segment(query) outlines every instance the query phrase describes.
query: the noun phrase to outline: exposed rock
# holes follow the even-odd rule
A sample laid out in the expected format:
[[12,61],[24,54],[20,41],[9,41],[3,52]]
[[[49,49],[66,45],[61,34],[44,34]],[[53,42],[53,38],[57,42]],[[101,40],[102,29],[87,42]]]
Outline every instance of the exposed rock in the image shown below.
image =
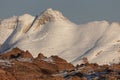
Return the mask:
[[55,76],[57,77],[51,77],[47,80],[67,80],[65,79],[64,78],[60,76]]
[[0,55],[0,59],[9,59],[22,58],[33,58],[31,54],[27,51],[25,52],[21,50],[18,48],[14,48],[10,51]]
[[99,65],[95,63],[89,63],[87,59],[85,57],[83,61],[84,63],[75,67],[71,64],[69,63],[65,60],[57,56],[46,57],[42,54],[39,54],[37,58],[33,58],[29,51],[23,51],[18,48],[14,48],[13,50],[6,53],[0,55],[0,80],[116,80],[120,79],[120,64],[104,65]]
[[47,62],[42,60],[38,61],[39,60],[34,60],[33,63],[34,64],[40,68],[44,74],[51,74],[59,72],[57,70],[57,68],[54,64],[50,63]]
[[0,80],[16,80],[14,76],[10,73],[0,68]]
[[35,58],[41,60],[45,58],[47,58],[41,53],[39,53],[37,58]]
[[31,63],[26,62],[22,62],[14,60],[13,63],[14,61],[14,65],[11,66],[13,67],[6,68],[4,69],[13,74],[13,77],[14,75],[17,80],[35,80],[33,79],[37,80],[41,80],[42,79],[38,79],[43,76],[42,71],[41,73],[41,69],[40,69],[36,66]]
[[50,74],[53,73],[58,73],[59,71],[68,70],[66,71],[74,70],[74,66],[73,65],[69,63],[65,60],[57,56],[52,56],[48,58],[44,57],[44,55],[43,54],[39,54],[37,58],[33,60],[35,61],[33,63],[42,69],[43,72],[46,72]]
[[53,61],[57,67],[58,69],[58,71],[65,70],[69,71],[74,70],[74,66],[73,65],[69,63],[65,60],[57,56],[51,56],[53,60]]
[[76,76],[72,77],[70,77],[69,80],[81,80],[80,77]]
[[25,51],[27,52],[22,53],[22,58],[33,58],[33,57],[29,51]]

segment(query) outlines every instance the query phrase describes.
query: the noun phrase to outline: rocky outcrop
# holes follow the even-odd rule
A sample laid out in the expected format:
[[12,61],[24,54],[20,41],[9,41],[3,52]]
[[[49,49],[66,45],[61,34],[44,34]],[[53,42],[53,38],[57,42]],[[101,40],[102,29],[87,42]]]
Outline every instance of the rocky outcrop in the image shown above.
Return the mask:
[[70,80],[88,80],[85,78],[81,78],[77,76],[73,76],[68,79]]
[[[65,80],[64,77],[65,76],[52,76],[55,74],[59,74],[60,71],[65,70],[69,70],[74,69],[74,66],[66,61],[56,56],[53,56],[48,58],[44,56],[44,55],[40,53],[37,58],[33,58],[30,52],[28,51],[24,51],[19,49],[19,48],[15,48],[10,51],[0,55],[0,80]],[[70,65],[70,67],[66,66],[66,65]],[[62,65],[63,63],[64,65]]]
[[64,70],[69,71],[74,70],[74,66],[73,65],[69,63],[65,60],[57,56],[51,56],[53,60],[53,61],[58,69],[60,71]]
[[[66,71],[64,70],[69,71],[74,70],[74,66],[66,61],[67,60],[64,60],[61,58],[57,56],[52,56],[48,58],[44,57],[44,55],[43,54],[39,54],[37,58],[35,59],[34,59],[33,63],[38,66],[38,67],[42,69],[42,71],[46,73],[53,74],[54,72],[54,74],[59,72],[62,71]],[[42,64],[42,65],[41,66],[41,64]]]
[[89,63],[89,62],[86,57],[83,60],[83,64],[78,65],[75,67],[71,64],[69,63],[65,60],[57,56],[46,57],[42,54],[41,53],[35,58],[34,59],[29,51],[25,51],[18,49],[20,48],[15,48],[10,51],[0,55],[0,80],[116,80],[120,79],[120,64],[104,65],[99,65],[95,63]]
[[41,53],[39,53],[36,59],[39,60],[45,59],[46,57]]
[[10,51],[0,55],[0,59],[9,59],[22,58],[33,58],[31,54],[30,55],[29,51],[23,51],[18,48],[14,48]]
[[14,60],[13,63],[15,63],[11,66],[13,67],[5,68],[5,70],[13,74],[14,77],[15,75],[16,80],[35,80],[33,79],[38,80],[42,80],[38,78],[43,76],[43,75],[41,71],[41,69],[40,69],[36,66],[31,63],[27,62],[22,62]]
[[7,71],[4,70],[0,68],[0,80],[16,80],[16,79],[12,74]]
[[47,61],[40,60],[42,61],[35,60],[34,59],[33,64],[37,66],[41,69],[44,74],[50,74],[48,75],[53,74],[54,74],[58,72],[57,69],[57,68],[54,64],[46,62]]

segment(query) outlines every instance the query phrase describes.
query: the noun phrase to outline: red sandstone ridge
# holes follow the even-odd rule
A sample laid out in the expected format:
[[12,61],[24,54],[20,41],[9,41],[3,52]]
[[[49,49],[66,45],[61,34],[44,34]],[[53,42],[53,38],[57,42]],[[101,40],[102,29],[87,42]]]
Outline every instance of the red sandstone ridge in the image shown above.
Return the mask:
[[[68,61],[64,60],[61,58],[57,56],[52,56],[48,58],[44,57],[43,58],[43,54],[42,56],[42,60],[41,57],[38,57],[37,58],[33,60],[33,64],[37,65],[37,66],[43,70],[43,72],[47,72],[47,74],[53,74],[54,72],[54,74],[59,72],[62,71],[66,70],[69,71],[74,70],[74,66],[71,64],[66,62]],[[40,56],[41,56],[41,54],[39,55]],[[42,65],[41,66],[41,64],[42,64]]]
[[64,70],[65,70],[69,71],[74,70],[74,66],[71,64],[69,63],[68,65],[67,61],[57,56],[51,56],[51,57],[53,61],[57,67],[59,71]]
[[31,54],[30,55],[29,51],[25,51],[21,50],[18,48],[14,48],[10,51],[0,55],[0,59],[8,59],[21,58],[33,58]]
[[18,49],[20,48],[15,48],[10,51],[0,55],[0,80],[119,80],[120,78],[120,64],[104,65],[99,65],[95,63],[88,63],[90,62],[86,59],[88,58],[83,58],[83,64],[78,65],[75,67],[71,64],[69,63],[65,60],[57,56],[46,57],[42,54],[41,53],[35,58],[34,59],[29,51],[25,51]]
[[41,59],[39,60],[46,58],[42,53],[39,53],[37,58],[35,59]]
[[62,59],[57,56],[53,56],[48,58],[44,56],[44,55],[40,53],[37,58],[33,58],[30,52],[29,51],[25,51],[18,49],[20,48],[15,48],[10,51],[0,55],[0,80],[65,80],[64,77],[65,76],[60,75],[62,76],[58,76],[56,75],[55,77],[55,74],[59,74],[60,71],[67,70],[69,71],[74,69],[74,66],[66,61]]

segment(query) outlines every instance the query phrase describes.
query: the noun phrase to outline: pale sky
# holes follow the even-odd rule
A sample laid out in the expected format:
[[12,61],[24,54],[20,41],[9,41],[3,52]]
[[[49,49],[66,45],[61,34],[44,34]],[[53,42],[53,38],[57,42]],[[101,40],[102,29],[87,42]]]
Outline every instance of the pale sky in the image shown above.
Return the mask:
[[79,24],[80,23],[84,23],[99,20],[106,20],[111,22],[114,21],[120,22],[120,0],[0,0],[0,19],[7,18],[8,18],[14,15],[19,16],[25,14],[23,13],[28,13],[34,16],[34,15],[39,14],[45,9],[50,8],[51,8],[61,11],[64,15],[65,16],[71,20],[72,21]]

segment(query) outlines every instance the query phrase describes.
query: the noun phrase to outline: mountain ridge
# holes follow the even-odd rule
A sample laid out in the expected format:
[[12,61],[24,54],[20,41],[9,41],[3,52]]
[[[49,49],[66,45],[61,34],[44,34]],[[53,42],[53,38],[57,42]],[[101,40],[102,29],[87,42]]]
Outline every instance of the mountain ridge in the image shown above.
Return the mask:
[[87,57],[90,62],[101,64],[106,64],[117,63],[120,61],[119,56],[120,58],[119,51],[120,43],[118,42],[120,39],[119,33],[120,29],[120,27],[119,23],[114,23],[110,24],[109,22],[105,21],[96,21],[85,24],[78,25],[72,22],[62,15],[62,13],[58,11],[51,9],[47,9],[40,15],[35,17],[28,14],[23,15],[18,18],[18,24],[11,35],[7,39],[1,47],[0,50],[2,53],[7,50],[9,50],[15,47],[19,47],[21,49],[30,51],[35,58],[37,54],[35,53],[44,53],[45,56],[57,55],[62,58],[67,60],[67,61],[72,63],[75,65],[81,63],[82,58]]

